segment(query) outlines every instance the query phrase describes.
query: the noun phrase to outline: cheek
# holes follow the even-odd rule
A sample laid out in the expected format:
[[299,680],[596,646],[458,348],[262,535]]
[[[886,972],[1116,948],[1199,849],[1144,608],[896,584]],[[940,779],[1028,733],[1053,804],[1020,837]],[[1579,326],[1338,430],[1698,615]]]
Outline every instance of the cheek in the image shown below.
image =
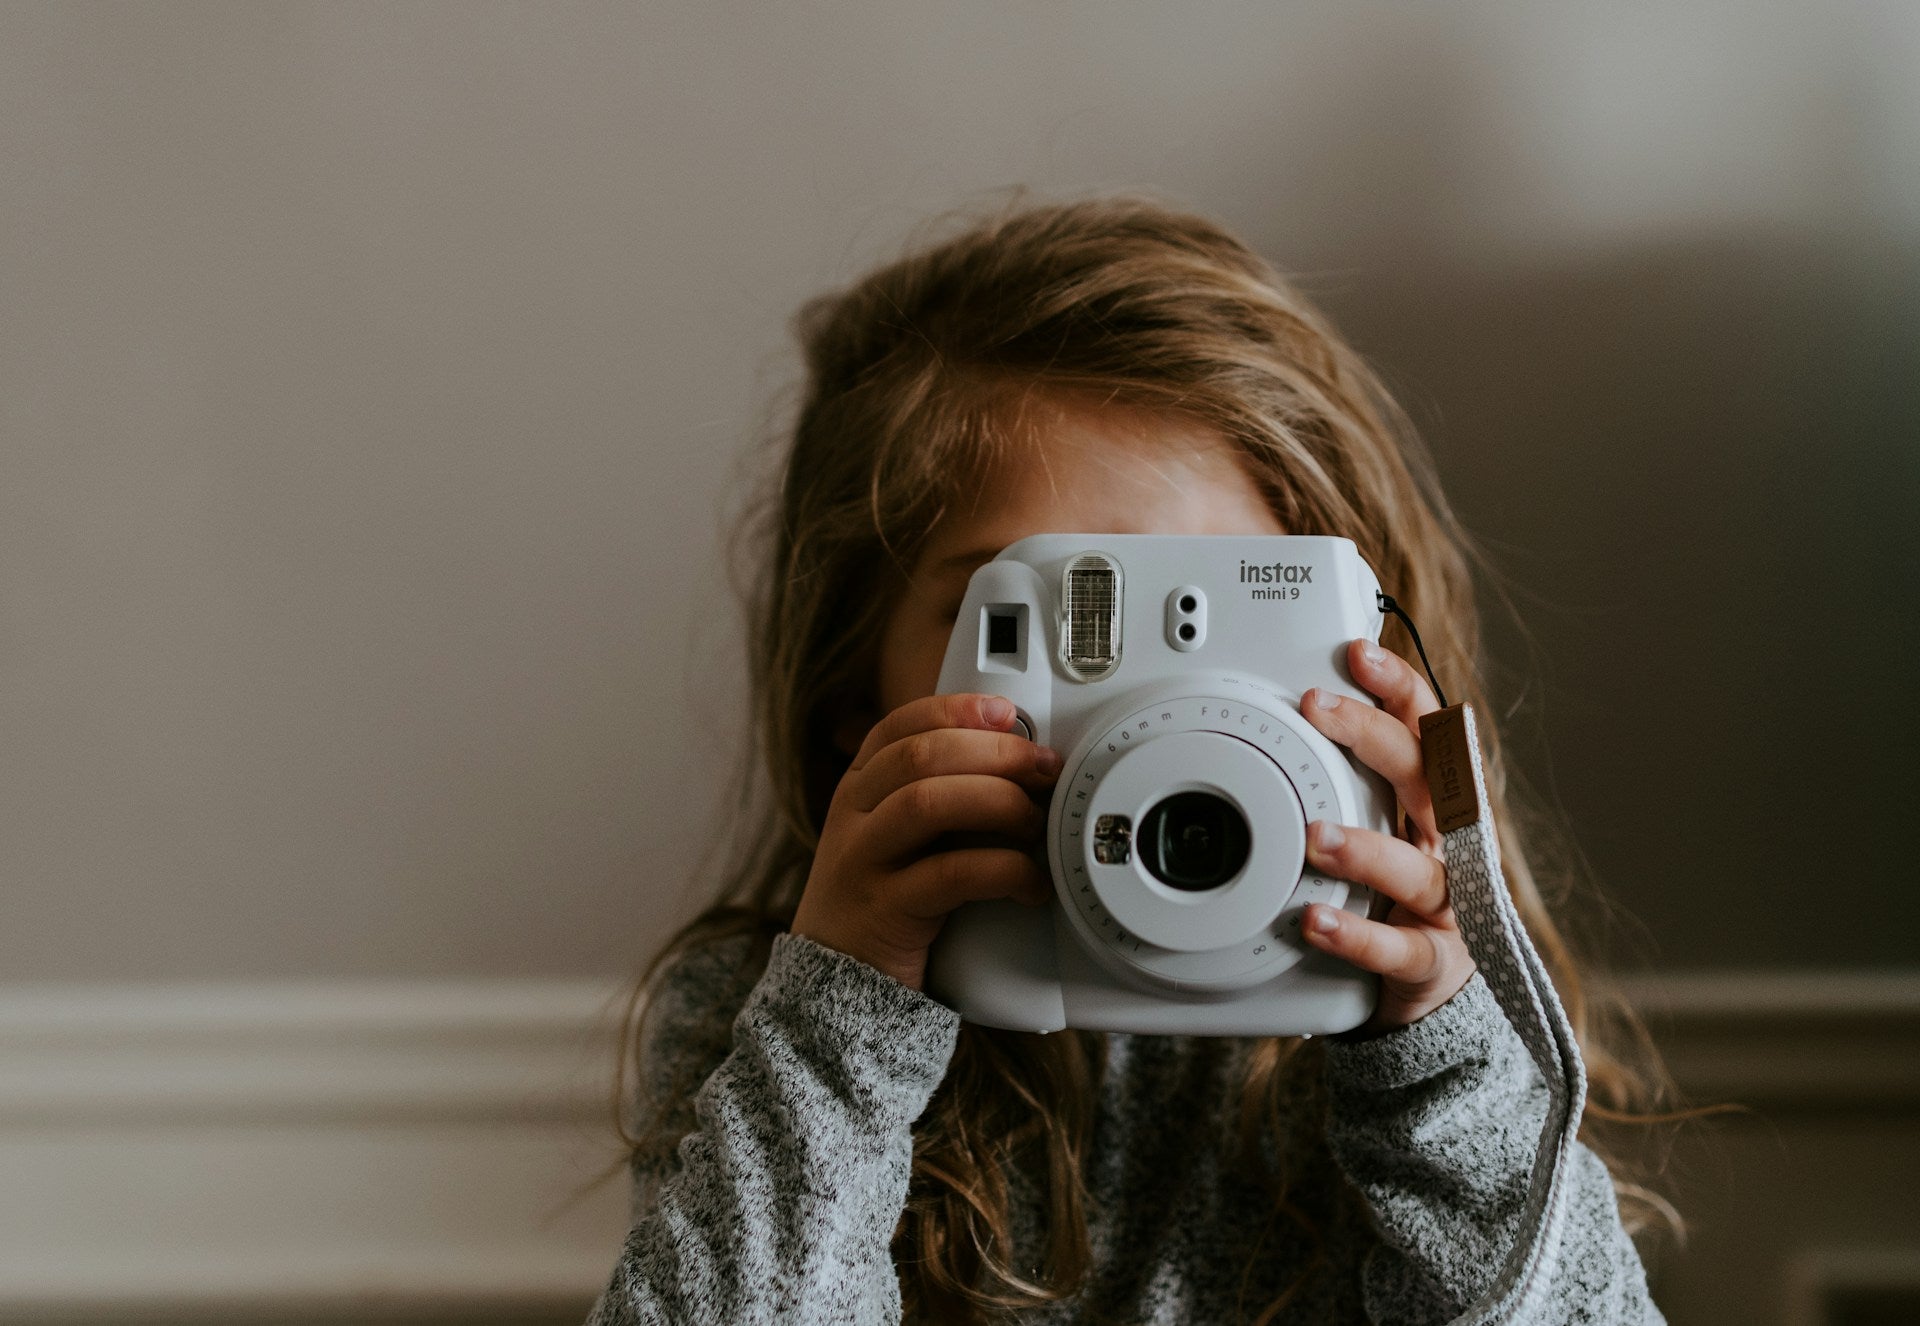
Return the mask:
[[893,621],[883,641],[877,680],[879,711],[884,715],[911,701],[933,695],[952,630],[952,622],[932,614],[899,614]]

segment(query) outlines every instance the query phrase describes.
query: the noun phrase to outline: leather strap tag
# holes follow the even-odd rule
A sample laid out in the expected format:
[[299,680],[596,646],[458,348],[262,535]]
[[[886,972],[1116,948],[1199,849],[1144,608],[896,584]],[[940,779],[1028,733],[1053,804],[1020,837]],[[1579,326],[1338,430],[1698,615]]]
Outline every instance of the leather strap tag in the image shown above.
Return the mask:
[[1479,821],[1482,811],[1475,785],[1463,706],[1457,704],[1422,715],[1419,720],[1426,778],[1434,808],[1437,829],[1443,835]]

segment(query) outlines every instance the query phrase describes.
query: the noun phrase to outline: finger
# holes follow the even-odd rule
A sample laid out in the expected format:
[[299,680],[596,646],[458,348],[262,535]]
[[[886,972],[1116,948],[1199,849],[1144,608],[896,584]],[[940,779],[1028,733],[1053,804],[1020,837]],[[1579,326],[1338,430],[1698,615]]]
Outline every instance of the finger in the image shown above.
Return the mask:
[[1422,846],[1437,846],[1440,840],[1435,824],[1419,736],[1399,720],[1371,704],[1345,697],[1327,688],[1313,688],[1301,699],[1300,712],[1315,728],[1333,740],[1351,749],[1356,758],[1389,780],[1402,807],[1413,817],[1428,841]]
[[1414,985],[1426,984],[1441,973],[1441,952],[1432,934],[1420,928],[1396,926],[1352,915],[1326,903],[1309,905],[1302,930],[1310,943],[1365,970],[1375,972],[1388,979]]
[[1399,838],[1355,826],[1342,826],[1323,820],[1308,825],[1307,860],[1316,870],[1366,886],[1433,921],[1452,924],[1444,861]]
[[1047,871],[1027,854],[1014,849],[981,847],[931,853],[892,876],[893,902],[908,914],[922,918],[941,917],[964,902],[1008,898],[1033,907],[1051,900],[1054,891]]
[[967,831],[1002,834],[1025,841],[1035,838],[1044,830],[1047,810],[1036,805],[1021,787],[1005,778],[983,774],[951,774],[913,781],[891,793],[871,814],[866,821],[867,845],[873,859],[881,863],[900,862],[922,851],[943,833]]
[[1438,700],[1426,677],[1417,669],[1394,652],[1364,640],[1353,640],[1349,646],[1349,668],[1356,680],[1380,700],[1382,709],[1403,723],[1417,736],[1419,716],[1440,709]]
[[947,727],[1005,730],[1010,727],[1014,714],[1014,706],[1002,697],[973,693],[956,693],[922,697],[900,706],[885,716],[870,729],[849,767],[849,772],[859,771],[881,751],[903,738],[918,732]]
[[958,773],[993,774],[1013,780],[1032,792],[1051,790],[1062,764],[1058,753],[1014,733],[949,727],[917,732],[894,742],[876,754],[858,774],[847,774],[850,801],[858,810],[871,811],[896,790],[916,780]]

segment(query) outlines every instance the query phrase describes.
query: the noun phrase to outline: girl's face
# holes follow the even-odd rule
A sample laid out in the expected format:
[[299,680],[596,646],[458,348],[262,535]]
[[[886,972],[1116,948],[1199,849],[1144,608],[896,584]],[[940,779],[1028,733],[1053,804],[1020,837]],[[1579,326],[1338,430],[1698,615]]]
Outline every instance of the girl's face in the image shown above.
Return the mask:
[[950,636],[972,572],[1007,545],[1027,535],[1049,532],[1152,534],[1286,534],[1244,467],[1238,449],[1214,428],[1191,418],[1057,394],[1040,399],[1035,445],[1014,450],[989,473],[972,503],[955,503],[932,533],[883,631],[877,673],[877,708],[842,730],[842,748],[856,751],[869,725],[906,702],[933,694]]

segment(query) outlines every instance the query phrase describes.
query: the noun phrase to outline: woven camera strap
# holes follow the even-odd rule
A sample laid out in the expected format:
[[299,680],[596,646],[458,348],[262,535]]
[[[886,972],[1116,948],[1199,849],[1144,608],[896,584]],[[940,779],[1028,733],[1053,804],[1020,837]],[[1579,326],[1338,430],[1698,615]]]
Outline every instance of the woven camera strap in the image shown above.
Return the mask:
[[1426,772],[1442,842],[1449,894],[1459,930],[1483,978],[1544,1077],[1550,1099],[1515,1244],[1490,1288],[1456,1320],[1456,1326],[1524,1322],[1544,1297],[1559,1255],[1565,1220],[1568,1171],[1586,1093],[1586,1075],[1573,1030],[1550,979],[1515,910],[1501,870],[1495,829],[1490,814],[1472,706],[1457,704],[1422,716],[1420,725]]

